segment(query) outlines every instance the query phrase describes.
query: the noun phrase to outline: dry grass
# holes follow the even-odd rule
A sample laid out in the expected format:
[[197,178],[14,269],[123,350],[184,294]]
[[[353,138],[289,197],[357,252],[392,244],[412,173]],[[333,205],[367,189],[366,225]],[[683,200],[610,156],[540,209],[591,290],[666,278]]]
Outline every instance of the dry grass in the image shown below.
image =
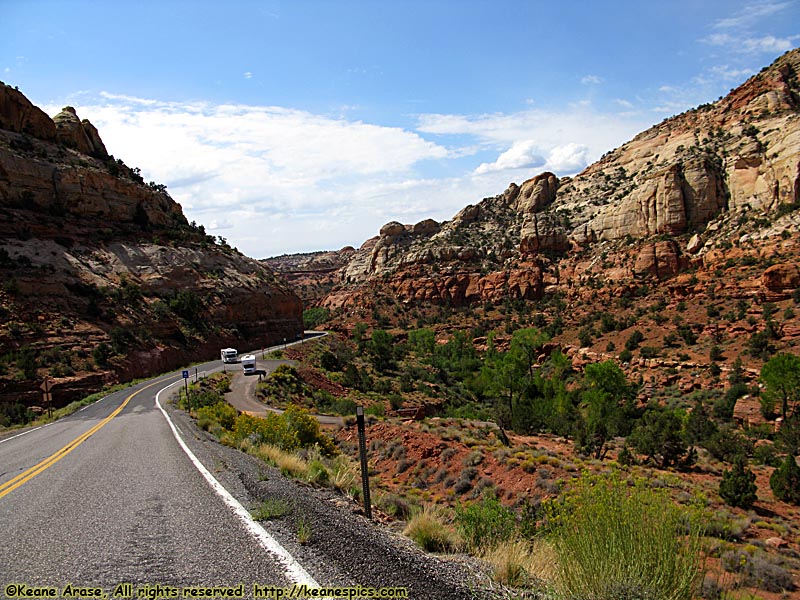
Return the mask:
[[306,479],[308,474],[308,463],[294,453],[286,452],[275,446],[268,444],[262,444],[253,450],[254,454],[265,462],[274,465],[285,475],[300,479]]
[[555,580],[558,568],[557,563],[557,556],[552,546],[543,540],[532,541],[515,539],[499,543],[485,551],[481,556],[492,568],[494,580],[501,584],[514,587],[538,587],[542,585],[548,586]]
[[427,507],[413,516],[409,521],[403,533],[413,540],[423,549],[430,552],[453,552],[461,545],[459,538],[450,524],[446,521],[441,512],[431,507]]

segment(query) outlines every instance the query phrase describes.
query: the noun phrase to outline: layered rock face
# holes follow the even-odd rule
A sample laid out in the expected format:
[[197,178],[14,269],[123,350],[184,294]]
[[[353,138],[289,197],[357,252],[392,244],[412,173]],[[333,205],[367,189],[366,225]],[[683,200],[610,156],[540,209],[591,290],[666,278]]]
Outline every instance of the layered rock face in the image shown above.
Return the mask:
[[74,107],[68,106],[52,119],[56,127],[57,140],[64,145],[75,149],[82,153],[101,159],[108,159],[108,154],[96,128],[87,120],[80,121]]
[[[671,278],[700,258],[720,241],[719,224],[729,216],[755,211],[769,219],[800,200],[800,50],[792,50],[719,101],[673,117],[645,131],[572,178],[558,178],[554,173],[543,173],[518,185],[513,182],[502,194],[465,207],[449,221],[438,223],[426,221],[411,226],[391,221],[352,255],[341,271],[341,286],[322,302],[333,307],[348,303],[347,297],[362,295],[359,290],[389,286],[405,301],[472,302],[495,295],[475,292],[482,277],[499,272],[507,276],[523,263],[535,264],[539,273],[551,272],[551,279],[558,280],[558,262],[576,251],[605,252],[604,244],[624,241],[641,246],[623,271],[631,277]],[[509,297],[527,297],[544,286],[542,280],[524,291],[514,286],[503,287]]]
[[0,353],[31,352],[37,365],[35,376],[23,381],[12,371],[0,373],[0,402],[24,400],[35,404],[41,376],[55,372],[54,398],[61,404],[93,390],[99,383],[150,375],[216,356],[220,347],[232,345],[250,349],[293,339],[302,332],[302,306],[299,297],[264,264],[218,243],[201,228],[188,224],[180,207],[161,186],[145,186],[137,172],[109,155],[96,129],[68,106],[53,121],[16,90],[2,84],[0,91],[0,268],[5,285],[0,294]]

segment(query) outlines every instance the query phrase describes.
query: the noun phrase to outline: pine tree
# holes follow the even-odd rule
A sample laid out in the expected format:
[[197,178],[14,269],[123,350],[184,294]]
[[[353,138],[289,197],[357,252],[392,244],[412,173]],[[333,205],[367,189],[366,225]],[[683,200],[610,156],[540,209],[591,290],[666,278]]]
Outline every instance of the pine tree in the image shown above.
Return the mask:
[[784,461],[773,473],[770,479],[770,486],[774,494],[777,499],[797,505],[800,505],[800,468],[797,464],[794,455],[789,454]]
[[745,509],[750,509],[757,499],[756,493],[757,489],[755,482],[755,475],[750,469],[745,467],[745,458],[740,455],[735,458],[732,470],[724,470],[719,489],[719,493],[722,498],[728,505]]

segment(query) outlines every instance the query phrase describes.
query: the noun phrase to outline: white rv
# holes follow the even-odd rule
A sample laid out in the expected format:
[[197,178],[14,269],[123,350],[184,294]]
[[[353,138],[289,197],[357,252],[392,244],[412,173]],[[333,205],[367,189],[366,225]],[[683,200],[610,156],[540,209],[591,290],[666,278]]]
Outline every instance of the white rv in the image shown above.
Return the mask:
[[256,357],[251,354],[242,356],[241,362],[244,374],[247,375],[256,373]]
[[221,350],[221,359],[223,363],[236,363],[238,360],[238,353],[236,349],[232,348],[225,348]]

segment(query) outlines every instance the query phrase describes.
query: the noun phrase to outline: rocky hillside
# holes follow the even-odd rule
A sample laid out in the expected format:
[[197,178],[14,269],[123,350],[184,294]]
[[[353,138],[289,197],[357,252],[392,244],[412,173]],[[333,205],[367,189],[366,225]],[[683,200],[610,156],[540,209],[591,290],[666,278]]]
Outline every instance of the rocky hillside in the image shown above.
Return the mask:
[[259,346],[295,336],[302,330],[301,300],[262,263],[246,257],[186,219],[163,185],[144,182],[139,172],[109,155],[96,129],[68,106],[52,120],[17,90],[3,84],[0,88],[0,270],[3,282],[0,297],[0,405],[23,400],[28,404],[39,404],[37,389],[44,376],[55,378],[54,399],[60,405],[104,383],[149,375],[217,354],[219,346]]
[[[720,257],[718,251],[746,236],[768,239],[797,230],[800,189],[800,50],[793,50],[780,58],[725,97],[664,121],[616,149],[572,179],[545,172],[519,185],[512,183],[502,194],[465,207],[450,221],[439,223],[429,219],[410,226],[393,221],[382,227],[378,236],[365,242],[341,270],[341,285],[321,302],[333,309],[359,304],[381,282],[403,301],[456,305],[508,298],[540,299],[548,289],[566,292],[579,282],[604,276],[618,287],[648,275],[662,280]],[[761,224],[740,231],[740,221]],[[599,272],[597,263],[617,265]],[[615,254],[619,260],[608,260],[609,253]]]
[[344,267],[355,252],[354,248],[347,246],[338,251],[323,251],[280,256],[264,259],[264,263],[294,287],[295,291],[299,294],[305,306],[312,306],[320,302],[340,280],[339,271]]

